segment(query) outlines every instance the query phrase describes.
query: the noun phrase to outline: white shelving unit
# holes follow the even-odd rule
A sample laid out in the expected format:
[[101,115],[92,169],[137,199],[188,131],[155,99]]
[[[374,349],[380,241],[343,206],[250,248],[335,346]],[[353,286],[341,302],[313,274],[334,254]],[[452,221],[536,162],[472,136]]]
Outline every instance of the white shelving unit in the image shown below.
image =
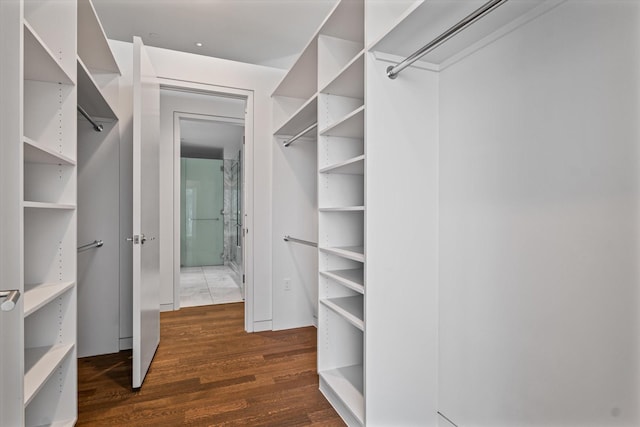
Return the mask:
[[273,94],[275,131],[274,136],[283,139],[296,135],[314,123],[318,126],[316,132],[307,138],[317,141],[318,269],[318,371],[320,378],[320,389],[345,420],[351,425],[364,425],[365,403],[363,383],[365,364],[364,347],[366,324],[364,311],[366,292],[364,273],[365,254],[364,241],[365,206],[364,191],[365,159],[364,126],[364,0],[341,0],[332,10]]
[[15,142],[23,145],[23,160],[24,282],[23,286],[24,370],[24,425],[31,426],[57,424],[73,425],[77,416],[76,320],[76,189],[77,185],[75,112],[76,106],[76,5],[74,1],[60,2],[49,0],[24,1],[24,82],[23,139]]

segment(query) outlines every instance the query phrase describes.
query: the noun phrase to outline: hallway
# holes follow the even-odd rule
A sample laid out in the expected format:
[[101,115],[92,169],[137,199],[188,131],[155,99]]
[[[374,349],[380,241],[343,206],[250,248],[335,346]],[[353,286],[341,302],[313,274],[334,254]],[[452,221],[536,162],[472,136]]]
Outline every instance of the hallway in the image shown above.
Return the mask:
[[161,314],[161,342],[142,389],[136,392],[131,392],[131,351],[125,351],[115,354],[78,359],[78,398],[79,416],[77,426],[241,426],[303,426],[307,425],[342,426],[343,422],[319,391],[316,370],[316,328],[310,327],[279,331],[248,334],[243,331],[244,304],[227,304],[212,306],[194,307]]

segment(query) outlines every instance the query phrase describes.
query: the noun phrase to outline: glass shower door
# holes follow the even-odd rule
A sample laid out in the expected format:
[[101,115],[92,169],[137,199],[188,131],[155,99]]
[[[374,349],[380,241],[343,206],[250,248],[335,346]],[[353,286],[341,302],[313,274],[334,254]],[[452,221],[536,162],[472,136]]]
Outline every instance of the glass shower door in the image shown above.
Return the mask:
[[181,158],[181,165],[181,264],[186,267],[212,265],[222,265],[224,261],[224,222],[223,218],[224,198],[224,180],[223,161],[219,160],[192,158]]

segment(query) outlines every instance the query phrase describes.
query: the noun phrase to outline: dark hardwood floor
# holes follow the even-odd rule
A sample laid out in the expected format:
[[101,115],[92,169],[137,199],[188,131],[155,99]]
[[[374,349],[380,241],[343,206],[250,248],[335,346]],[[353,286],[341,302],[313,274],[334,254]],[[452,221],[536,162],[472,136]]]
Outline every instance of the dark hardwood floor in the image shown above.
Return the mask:
[[247,334],[243,329],[243,303],[188,308],[161,314],[161,342],[153,363],[142,388],[136,392],[131,391],[131,352],[78,359],[79,391],[78,402],[79,414],[78,426],[303,426],[344,426],[343,422],[319,391],[316,370],[316,330],[312,327],[282,331]]

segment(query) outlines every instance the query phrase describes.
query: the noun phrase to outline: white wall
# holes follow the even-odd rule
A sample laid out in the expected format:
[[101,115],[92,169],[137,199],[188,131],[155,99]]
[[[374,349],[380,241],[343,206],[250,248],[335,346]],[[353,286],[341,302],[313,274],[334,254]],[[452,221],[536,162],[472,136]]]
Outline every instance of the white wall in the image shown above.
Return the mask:
[[103,246],[79,252],[77,261],[78,309],[78,357],[90,356],[117,352],[119,348],[119,293],[119,269],[113,267],[119,265],[120,244],[119,231],[119,150],[120,135],[118,122],[105,122],[103,132],[96,132],[87,120],[78,118],[78,199],[77,203],[78,221],[78,247],[100,239],[104,242]]
[[[287,148],[283,147],[282,140],[273,141],[273,282],[274,329],[283,329],[311,325],[315,323],[314,318],[317,314],[318,278],[318,253],[316,248],[284,241],[282,236],[287,235],[314,242],[318,242],[317,191],[317,142],[301,139]],[[284,285],[285,278],[290,281],[291,290],[285,290]]]
[[174,112],[214,115],[242,119],[244,118],[244,105],[236,100],[228,98],[200,95],[196,96],[174,91],[161,90],[160,107],[160,170],[164,172],[160,177],[160,188],[164,189],[160,192],[160,238],[163,243],[160,248],[160,287],[161,291],[160,300],[163,310],[173,310],[175,306],[173,282],[174,274],[174,245],[179,249],[180,242],[174,242],[174,211],[173,207],[174,197],[174,158],[175,154],[174,135]]
[[[247,225],[254,240],[253,272],[254,276],[253,315],[254,324],[246,326],[251,330],[271,329],[273,318],[279,315],[272,312],[272,260],[271,256],[272,166],[271,93],[285,71],[265,67],[156,48],[147,47],[150,56],[159,78],[175,80],[176,84],[183,82],[207,84],[251,91],[254,98],[254,164],[246,167],[253,167],[254,207],[253,224]],[[131,86],[132,48],[130,43],[111,41],[114,53],[123,73],[121,81],[120,105],[121,131],[121,238],[131,233],[131,160],[130,147],[132,136],[131,119],[132,103]],[[121,338],[131,336],[131,248],[122,244],[121,259]],[[161,230],[161,235],[166,235],[166,230]],[[283,311],[287,311],[289,307],[283,307]]]
[[440,410],[457,425],[512,426],[639,426],[638,273],[639,126],[640,10],[638,2],[591,2],[569,1],[441,72],[440,217]]

